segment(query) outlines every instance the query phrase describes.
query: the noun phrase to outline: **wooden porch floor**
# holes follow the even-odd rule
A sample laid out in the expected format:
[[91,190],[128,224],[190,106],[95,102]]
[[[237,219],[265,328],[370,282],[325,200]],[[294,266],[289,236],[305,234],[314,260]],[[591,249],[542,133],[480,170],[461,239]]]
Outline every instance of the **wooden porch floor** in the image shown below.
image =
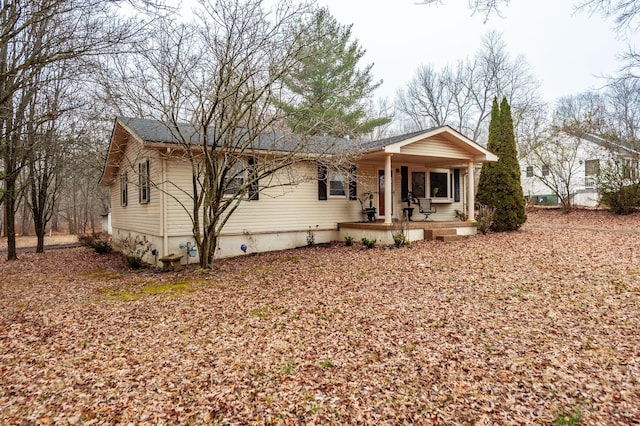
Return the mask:
[[[474,235],[476,232],[476,222],[448,221],[409,221],[408,226],[407,235],[410,241],[425,240],[457,241],[463,238],[463,236]],[[392,232],[398,223],[392,224],[386,224],[380,220],[375,222],[350,222],[338,224],[338,230],[342,239],[347,235],[357,240],[364,236],[370,239],[374,238],[379,242],[387,244],[393,243]]]
[[[412,221],[408,222],[409,229],[423,229],[427,230],[436,229],[476,228],[476,222],[448,221],[438,221],[432,220],[430,221]],[[394,225],[389,224],[385,224],[381,219],[374,222],[348,222],[338,223],[338,229],[353,229],[374,230],[387,231]]]

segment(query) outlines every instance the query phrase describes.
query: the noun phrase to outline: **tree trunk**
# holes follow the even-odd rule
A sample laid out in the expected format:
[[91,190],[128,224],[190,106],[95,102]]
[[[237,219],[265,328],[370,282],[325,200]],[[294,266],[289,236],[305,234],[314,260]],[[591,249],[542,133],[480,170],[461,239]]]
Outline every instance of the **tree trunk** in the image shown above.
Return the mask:
[[[37,244],[36,253],[44,253],[44,239],[46,224],[44,208],[43,206],[44,196],[42,192],[36,194],[35,177],[32,177],[32,202],[33,220],[35,231],[37,238]],[[32,169],[32,175],[35,173]]]
[[4,212],[2,211],[0,211],[0,236],[4,237],[7,235],[6,222],[4,216]]
[[93,235],[95,232],[96,226],[95,219],[95,215],[93,209],[91,209],[88,205],[87,207],[89,214],[89,220],[91,232]]
[[4,202],[5,206],[5,212],[6,228],[8,248],[7,255],[7,260],[17,260],[16,242],[15,221],[15,211],[16,198],[15,194],[16,190],[15,186],[16,182],[16,178],[11,174],[7,174],[6,179],[5,177],[6,190]]
[[44,253],[44,241],[45,231],[44,227],[36,227],[37,243],[36,253]]
[[205,232],[203,236],[201,241],[197,241],[198,245],[199,253],[199,259],[200,267],[204,269],[209,269],[213,267],[214,260],[215,254],[215,249],[217,245],[217,236],[215,232],[211,233],[207,233]]
[[54,205],[54,210],[51,222],[51,232],[59,232],[59,213],[57,209],[57,202],[55,206]]
[[22,206],[21,223],[20,228],[21,226],[21,233],[19,233],[23,236],[28,236],[30,233],[30,220],[29,207],[25,197],[23,200]]
[[75,218],[75,206],[72,206],[67,209],[67,219],[69,231],[69,233],[73,235],[77,233],[77,228]]

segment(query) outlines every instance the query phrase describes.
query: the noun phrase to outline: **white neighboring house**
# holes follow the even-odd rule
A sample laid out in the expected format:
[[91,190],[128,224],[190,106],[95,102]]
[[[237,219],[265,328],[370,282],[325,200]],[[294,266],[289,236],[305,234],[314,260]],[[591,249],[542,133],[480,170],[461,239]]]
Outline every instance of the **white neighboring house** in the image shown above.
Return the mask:
[[563,196],[568,198],[573,206],[594,207],[599,206],[600,198],[597,187],[597,176],[604,165],[615,160],[623,160],[629,173],[638,174],[638,160],[640,153],[618,143],[609,141],[594,135],[573,136],[568,134],[564,134],[560,137],[551,139],[539,145],[520,160],[521,170],[521,181],[525,197],[536,205],[559,205]]

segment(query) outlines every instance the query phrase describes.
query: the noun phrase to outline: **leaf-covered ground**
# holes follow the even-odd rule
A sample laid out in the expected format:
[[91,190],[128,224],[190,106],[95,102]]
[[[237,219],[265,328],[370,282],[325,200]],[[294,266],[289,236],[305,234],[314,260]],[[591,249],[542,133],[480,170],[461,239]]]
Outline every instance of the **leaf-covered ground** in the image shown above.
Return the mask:
[[405,249],[346,247],[339,244],[223,260],[213,272],[191,270],[177,273],[127,271],[118,255],[98,255],[84,248],[21,255],[17,262],[0,261],[0,424],[92,424],[115,423],[158,424],[476,424],[640,424],[640,215],[618,217],[602,212],[576,212],[567,216],[554,211],[530,212],[528,224],[520,232],[471,237],[456,243],[418,242]]

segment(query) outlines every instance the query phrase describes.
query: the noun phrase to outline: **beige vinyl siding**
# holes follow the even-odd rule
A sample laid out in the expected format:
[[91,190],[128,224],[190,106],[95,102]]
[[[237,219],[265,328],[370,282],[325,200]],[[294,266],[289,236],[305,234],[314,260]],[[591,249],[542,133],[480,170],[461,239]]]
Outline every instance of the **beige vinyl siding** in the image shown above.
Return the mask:
[[251,232],[261,232],[305,230],[310,227],[319,229],[336,228],[338,222],[356,220],[360,219],[360,207],[358,201],[351,201],[346,197],[336,198],[329,196],[327,200],[318,200],[317,166],[313,164],[305,164],[297,167],[296,174],[310,177],[295,186],[290,187],[270,188],[260,193],[260,199],[256,201],[244,201],[225,226],[224,233],[235,233],[247,230]]
[[[161,182],[161,163],[158,157],[157,151],[144,149],[137,141],[131,140],[127,146],[123,160],[120,164],[118,175],[111,187],[112,228],[122,233],[131,232],[157,236],[162,234],[161,205],[161,195],[159,189],[155,188],[153,184]],[[150,160],[150,203],[139,203],[138,164],[148,159]],[[128,171],[128,206],[121,206],[120,199],[120,172]]]
[[446,158],[471,159],[474,157],[462,148],[454,145],[443,138],[433,137],[426,140],[407,145],[401,148],[401,153],[405,154],[435,157]]
[[[363,221],[360,203],[356,200],[330,197],[326,200],[318,200],[317,166],[313,162],[297,165],[293,173],[297,176],[307,176],[305,180],[294,186],[288,186],[268,188],[260,192],[259,200],[244,200],[226,224],[222,234],[231,235],[305,231],[309,229],[335,229],[339,222]],[[192,208],[192,201],[190,197],[192,186],[191,168],[189,162],[175,158],[167,159],[167,221],[168,237],[192,236],[192,223],[181,203],[191,212]],[[384,168],[383,164],[371,163],[358,164],[357,172],[358,176],[357,190],[359,196],[368,191],[374,192],[374,206],[379,209],[377,172]],[[401,175],[394,170],[402,165],[408,165],[410,174],[413,171],[430,172],[423,164],[399,164],[393,164],[393,216],[397,218],[402,216],[402,208],[407,207],[407,203],[401,201]],[[434,219],[442,220],[455,218],[455,209],[462,210],[462,202],[437,204],[438,212]],[[276,179],[286,180],[288,175],[283,171]],[[183,193],[177,188],[185,189],[190,195]]]
[[[359,201],[331,197],[327,200],[318,200],[317,165],[310,163],[297,165],[293,173],[297,176],[305,176],[304,180],[296,185],[268,188],[260,192],[259,200],[243,200],[224,227],[223,234],[233,234],[300,231],[310,229],[336,229],[338,222],[362,220]],[[168,192],[176,198],[168,197],[168,236],[192,235],[192,222],[178,201],[182,202],[191,211],[192,202],[189,196],[180,193],[176,186],[191,192],[191,169],[188,162],[172,159],[167,162],[167,175],[169,183]],[[287,182],[288,176],[285,171],[274,178]]]
[[189,215],[193,210],[192,190],[193,186],[192,181],[192,171],[190,162],[186,159],[172,158],[166,159],[167,193],[167,232],[168,236],[179,236],[192,235],[192,223]]
[[[305,163],[296,167],[294,173],[299,176],[308,176],[302,182],[294,186],[289,186],[269,188],[260,193],[260,199],[256,201],[245,201],[232,217],[225,228],[224,233],[234,233],[246,230],[253,232],[290,231],[299,230],[336,228],[339,222],[360,219],[360,209],[358,201],[351,201],[346,197],[330,197],[326,200],[318,200],[317,164]],[[280,180],[286,180],[287,176],[280,176]]]

